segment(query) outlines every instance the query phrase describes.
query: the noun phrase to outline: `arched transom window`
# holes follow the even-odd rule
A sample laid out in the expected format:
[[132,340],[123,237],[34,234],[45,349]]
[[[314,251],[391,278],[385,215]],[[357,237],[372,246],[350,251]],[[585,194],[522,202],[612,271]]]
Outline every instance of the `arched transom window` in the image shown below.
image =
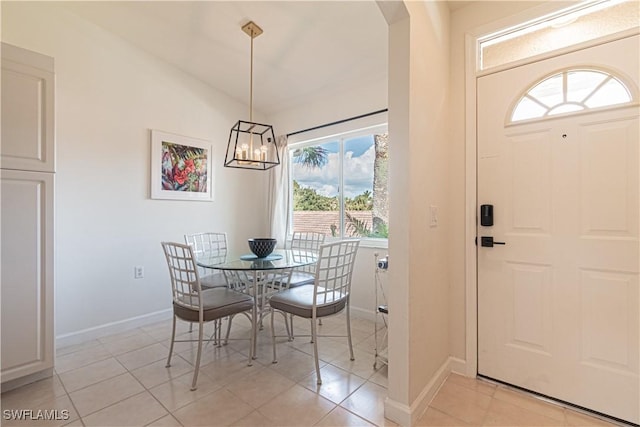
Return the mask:
[[516,104],[512,112],[510,122],[515,122],[552,116],[565,113],[578,112],[597,108],[613,106],[632,102],[633,98],[630,91],[621,80],[604,71],[592,69],[570,69],[558,73],[546,78],[529,89]]

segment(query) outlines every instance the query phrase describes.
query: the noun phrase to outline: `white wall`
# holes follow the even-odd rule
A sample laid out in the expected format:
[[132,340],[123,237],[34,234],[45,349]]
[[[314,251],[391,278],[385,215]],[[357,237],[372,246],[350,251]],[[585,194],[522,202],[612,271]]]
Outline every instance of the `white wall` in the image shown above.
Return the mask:
[[[390,215],[389,219],[390,233],[389,250],[392,264],[388,274],[390,285],[388,293],[388,305],[392,315],[389,320],[389,336],[388,398],[385,404],[385,416],[403,425],[411,425],[406,420],[409,409],[409,378],[411,374],[408,361],[410,349],[409,334],[409,265],[408,260],[410,231],[409,216],[410,203],[409,190],[411,178],[409,173],[394,172],[407,170],[411,153],[409,149],[410,127],[409,115],[410,104],[410,19],[404,3],[379,3],[389,23],[389,131],[391,144],[389,148],[389,168],[390,174],[389,191]],[[394,406],[400,405],[399,414],[393,414],[393,409],[389,407],[392,402]],[[394,6],[393,10],[384,9]]]
[[[385,77],[371,80],[365,79],[359,86],[353,87],[348,91],[326,91],[310,98],[308,103],[292,109],[279,112],[268,117],[277,128],[279,134],[285,134],[372,112],[388,108],[388,79],[385,72]],[[387,31],[386,23],[381,19],[382,31]]]
[[[478,1],[455,11],[451,16],[451,59],[450,98],[452,131],[448,163],[449,172],[448,176],[451,231],[448,249],[448,260],[449,275],[451,282],[449,308],[450,338],[450,350],[453,357],[463,360],[467,359],[465,344],[467,337],[466,327],[465,282],[465,248],[468,243],[465,238],[465,225],[469,222],[468,215],[473,215],[473,211],[466,213],[465,208],[465,200],[468,196],[465,189],[465,179],[466,175],[465,166],[466,151],[465,146],[465,126],[467,119],[465,112],[465,34],[487,27],[500,27],[499,23],[507,18],[549,2],[541,1]],[[569,2],[554,2],[557,8],[566,7]],[[522,22],[535,16],[523,17]],[[505,26],[515,24],[504,22]],[[468,331],[473,335],[477,331]]]
[[[413,424],[421,414],[446,373],[449,354],[448,302],[449,290],[447,242],[450,234],[448,168],[450,138],[449,121],[449,11],[445,2],[408,2],[391,4],[379,3],[390,25],[389,84],[390,162],[391,185],[390,194],[390,254],[393,264],[389,271],[391,287],[389,293],[390,326],[389,335],[389,384],[385,415],[403,425]],[[439,225],[430,227],[430,206],[438,207]]]
[[[2,2],[2,41],[54,57],[56,70],[56,125],[57,159],[55,214],[56,306],[56,333],[57,337],[170,308],[170,288],[167,271],[160,244],[164,240],[183,241],[183,233],[213,230],[227,231],[232,249],[246,250],[246,238],[261,234],[268,229],[267,217],[255,206],[266,206],[264,179],[257,172],[222,168],[230,126],[247,113],[245,106],[95,26],[49,3]],[[213,141],[215,201],[211,203],[150,200],[150,150],[149,128]],[[145,279],[133,280],[134,265],[145,266]]]
[[[410,356],[410,403],[416,399],[449,356],[447,303],[449,290],[447,244],[450,230],[448,201],[449,189],[447,178],[448,169],[446,163],[450,141],[448,109],[449,55],[449,15],[447,5],[443,2],[420,3],[408,1],[407,5],[411,18],[410,133],[410,209],[409,220],[411,233],[409,247],[410,296],[409,300]],[[438,206],[439,226],[434,228],[429,226],[430,210],[431,205]]]

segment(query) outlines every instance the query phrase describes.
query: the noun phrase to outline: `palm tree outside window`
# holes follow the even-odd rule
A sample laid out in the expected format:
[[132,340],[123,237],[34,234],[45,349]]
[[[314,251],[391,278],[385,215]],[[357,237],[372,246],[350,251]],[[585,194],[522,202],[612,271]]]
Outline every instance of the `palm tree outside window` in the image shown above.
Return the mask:
[[294,144],[289,148],[290,158],[292,187],[292,231],[317,231],[336,238],[356,237],[386,239],[388,235],[388,134],[385,126],[365,132],[347,133],[325,139]]

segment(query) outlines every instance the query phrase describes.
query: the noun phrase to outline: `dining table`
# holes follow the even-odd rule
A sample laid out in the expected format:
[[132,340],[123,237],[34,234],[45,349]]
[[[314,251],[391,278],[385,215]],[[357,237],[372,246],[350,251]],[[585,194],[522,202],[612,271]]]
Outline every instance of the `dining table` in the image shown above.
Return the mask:
[[225,275],[229,288],[248,293],[254,297],[254,303],[252,311],[252,321],[253,347],[250,351],[252,360],[256,358],[256,348],[257,330],[262,328],[262,318],[271,311],[267,301],[270,296],[287,288],[292,272],[295,268],[307,266],[317,262],[318,254],[314,252],[295,249],[276,249],[268,256],[260,258],[251,253],[238,255],[228,254],[224,256],[203,254],[196,258],[197,265],[203,268],[222,271]]

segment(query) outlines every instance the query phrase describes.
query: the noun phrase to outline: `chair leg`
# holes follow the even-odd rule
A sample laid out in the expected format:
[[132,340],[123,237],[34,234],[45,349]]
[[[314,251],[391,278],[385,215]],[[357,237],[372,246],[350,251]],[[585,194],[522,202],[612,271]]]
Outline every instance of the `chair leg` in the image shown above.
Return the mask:
[[314,356],[315,364],[317,379],[317,385],[321,385],[322,383],[319,364],[319,358],[317,344],[317,334],[316,327],[317,329],[316,323],[314,317],[311,320],[312,337],[312,341],[314,345]]
[[[275,330],[274,320],[275,314],[275,310],[271,308],[271,314],[270,312],[271,320],[272,341],[273,358],[272,363],[277,363],[276,347]],[[286,322],[286,314],[285,316],[285,324]]]
[[[267,300],[266,299],[266,295],[267,291],[266,284],[262,284],[261,287],[261,293],[260,300],[261,300],[260,304],[261,312],[265,309]],[[259,329],[261,332],[264,328],[263,323],[263,318],[261,314],[259,322]]]
[[[320,326],[322,326],[322,319],[320,318],[318,318],[318,320],[317,324]],[[312,343],[314,342],[313,337],[310,342]],[[313,323],[313,320],[312,321]]]
[[194,374],[191,388],[191,392],[197,389],[196,385],[200,367],[202,347],[203,333],[203,323],[199,321],[198,347]]
[[230,334],[231,326],[234,315],[232,315],[228,317],[228,322],[226,335],[224,343],[224,345],[227,345],[228,343],[229,338]]
[[221,333],[222,327],[222,323],[223,319],[218,319],[214,324],[214,329],[216,333],[216,337],[215,344],[217,344],[217,348],[222,346]]
[[176,317],[174,314],[173,318],[172,331],[171,342],[170,346],[169,353],[166,365],[167,368],[171,366],[171,361],[174,345],[175,338],[176,324]]
[[[262,316],[258,314],[258,307],[260,295],[259,292],[258,275],[257,271],[253,271],[253,289],[254,303],[252,311],[252,337],[250,353],[251,358],[250,367],[252,364],[252,360],[256,358],[257,348],[257,331],[259,326],[262,330]],[[261,311],[264,306],[262,304],[260,307]]]
[[347,330],[348,342],[350,353],[350,360],[355,360],[352,343],[351,327],[350,322],[350,306],[348,302],[347,303],[346,307],[347,325]]
[[249,361],[248,366],[252,366],[253,362],[253,359],[255,359],[256,351],[257,332],[258,322],[258,312],[255,302],[252,308],[251,329],[251,333],[249,355]]
[[[293,314],[290,314],[289,316],[290,330],[288,341],[290,341],[290,342],[294,340],[294,335],[293,316],[294,318]],[[286,322],[286,313],[285,315],[285,324]]]
[[[314,319],[312,319],[314,318],[310,319],[311,325],[313,330],[314,327],[316,323]],[[314,343],[315,341],[315,337],[314,339],[315,334],[312,334],[310,339],[310,343]]]
[[286,313],[282,312],[281,314],[283,315],[286,331],[288,339],[288,341],[292,341],[293,330],[289,328],[289,320]]

